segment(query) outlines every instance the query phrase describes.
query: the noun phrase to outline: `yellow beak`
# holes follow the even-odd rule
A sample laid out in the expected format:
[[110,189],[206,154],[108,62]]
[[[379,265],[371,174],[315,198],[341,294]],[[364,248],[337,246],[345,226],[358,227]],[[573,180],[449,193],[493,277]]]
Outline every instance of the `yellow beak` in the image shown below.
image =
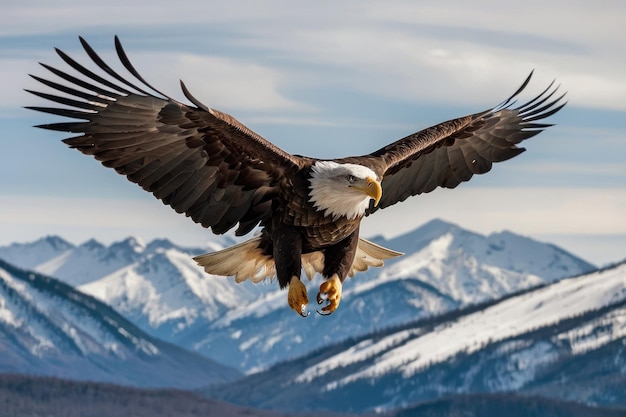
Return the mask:
[[382,188],[380,183],[374,178],[369,177],[365,179],[365,185],[362,187],[357,186],[353,187],[356,188],[363,192],[373,199],[374,199],[374,206],[377,206],[382,196]]

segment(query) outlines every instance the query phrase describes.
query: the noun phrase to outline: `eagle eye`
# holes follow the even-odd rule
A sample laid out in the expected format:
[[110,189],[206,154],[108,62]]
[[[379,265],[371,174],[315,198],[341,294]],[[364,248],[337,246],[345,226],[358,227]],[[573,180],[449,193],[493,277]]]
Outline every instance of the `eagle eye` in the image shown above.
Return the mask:
[[356,182],[357,178],[353,175],[347,175],[346,178],[349,183],[353,183]]

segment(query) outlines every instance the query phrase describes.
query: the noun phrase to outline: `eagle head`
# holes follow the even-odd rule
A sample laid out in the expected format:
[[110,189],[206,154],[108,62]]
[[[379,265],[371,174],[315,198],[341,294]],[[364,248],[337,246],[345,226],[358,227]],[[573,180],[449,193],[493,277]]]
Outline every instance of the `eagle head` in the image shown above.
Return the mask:
[[351,220],[364,215],[366,210],[369,206],[370,200],[374,199],[374,204],[377,205],[382,195],[382,188],[375,172],[367,167],[355,164],[344,164],[331,161],[317,161],[311,169],[309,200],[318,211],[322,211],[325,216],[331,216],[335,219],[345,217]]

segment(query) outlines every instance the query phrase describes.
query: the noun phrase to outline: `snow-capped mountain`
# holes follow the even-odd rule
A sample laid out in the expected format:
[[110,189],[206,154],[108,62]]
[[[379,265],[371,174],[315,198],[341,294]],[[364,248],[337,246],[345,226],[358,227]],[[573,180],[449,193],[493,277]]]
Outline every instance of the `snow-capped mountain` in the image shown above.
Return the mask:
[[474,307],[442,317],[420,321],[332,346],[230,384],[208,391],[214,396],[243,404],[286,410],[303,409],[323,409],[331,404],[333,409],[345,411],[383,410],[458,394],[509,392],[523,393],[601,405],[626,407],[626,262],[605,270],[564,280],[491,303],[480,308]]
[[[311,316],[304,320],[288,309],[285,292],[277,290],[277,285],[235,284],[232,279],[207,275],[191,261],[191,256],[204,250],[180,248],[167,241],[155,241],[146,245],[138,239],[131,239],[106,247],[94,241],[75,247],[59,238],[47,238],[37,242],[0,248],[0,257],[24,267],[52,274],[109,304],[144,330],[151,334],[247,372],[257,371],[280,361],[301,355],[334,342],[449,311],[463,306],[497,298],[516,291],[593,270],[594,266],[556,247],[507,232],[483,236],[439,220],[434,220],[407,234],[391,240],[375,239],[381,245],[407,253],[382,268],[370,270],[346,281],[341,306],[337,313],[329,317]],[[321,281],[317,279],[307,285],[313,300]]]
[[84,294],[61,282],[38,273],[25,271],[0,260],[0,373],[22,373],[53,376],[83,380],[111,382],[119,384],[152,387],[196,388],[210,382],[216,383],[231,380],[240,376],[238,371],[149,336],[109,307],[90,296]]
[[209,276],[195,264],[190,255],[175,248],[164,250],[158,250],[100,279],[77,287],[81,291],[91,295],[113,306],[136,324],[155,336],[169,340],[176,340],[177,335],[187,332],[204,324],[214,322],[229,311],[251,302],[266,288],[249,284],[238,285],[223,277]]
[[[498,298],[506,294],[593,270],[593,266],[553,246],[505,232],[485,237],[451,224],[436,220],[394,240],[377,242],[395,250],[404,251],[406,255],[390,262],[382,269],[374,269],[358,275],[344,283],[342,302],[337,314],[326,317],[313,314],[305,320],[286,309],[286,293],[273,290],[249,304],[227,311],[219,320],[182,332],[174,341],[183,346],[192,346],[196,351],[248,372],[254,372],[267,366],[338,341],[409,322],[418,318],[436,315],[467,305]],[[308,284],[309,294],[314,298],[320,279]]]
[[207,248],[184,248],[176,245],[166,239],[158,239],[147,244],[139,238],[131,237],[107,246],[93,239],[77,246],[72,244],[57,236],[47,236],[34,242],[26,243],[14,243],[8,246],[0,247],[0,258],[18,267],[42,273],[54,277],[74,286],[78,286],[92,282],[162,251],[173,250],[190,255],[195,255],[210,250],[216,250],[232,243],[232,239],[222,236],[207,244]]
[[438,220],[433,220],[412,232],[383,243],[393,248],[400,248],[406,255],[396,260],[381,272],[365,286],[357,285],[359,291],[384,282],[416,278],[440,292],[463,304],[473,303],[496,298],[515,291],[594,270],[594,266],[552,245],[543,243],[506,231],[485,236],[465,230],[455,225]]

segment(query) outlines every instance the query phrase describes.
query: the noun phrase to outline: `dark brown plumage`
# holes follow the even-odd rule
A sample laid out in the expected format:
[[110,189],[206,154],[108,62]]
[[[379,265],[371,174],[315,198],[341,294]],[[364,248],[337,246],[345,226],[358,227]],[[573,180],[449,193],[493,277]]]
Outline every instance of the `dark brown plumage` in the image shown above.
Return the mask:
[[81,37],[81,42],[88,56],[108,77],[96,74],[57,49],[62,60],[84,77],[79,78],[45,64],[40,64],[65,82],[61,83],[34,76],[36,80],[65,95],[29,92],[63,106],[28,108],[76,120],[37,126],[42,128],[79,134],[63,141],[69,146],[94,157],[199,224],[220,235],[236,226],[237,235],[247,234],[260,224],[261,235],[228,250],[195,258],[208,272],[219,275],[235,275],[238,281],[251,277],[254,281],[277,275],[281,288],[290,285],[289,304],[302,315],[308,298],[299,280],[302,267],[310,278],[316,271],[328,278],[320,290],[328,296],[329,304],[322,311],[329,314],[337,308],[341,294],[341,284],[345,278],[370,266],[381,266],[382,260],[399,254],[359,238],[358,231],[362,217],[418,194],[429,192],[438,187],[453,188],[475,175],[489,171],[493,163],[510,159],[525,150],[515,145],[551,126],[540,121],[560,110],[565,104],[552,84],[531,101],[514,108],[514,98],[526,88],[532,73],[511,97],[495,108],[442,123],[408,136],[367,155],[325,161],[292,155],[276,147],[229,115],[207,107],[191,95],[181,81],[181,88],[192,105],[183,104],[158,91],[143,79],[132,65],[116,36],[115,45],[119,60],[140,85],[132,83],[111,69]]

